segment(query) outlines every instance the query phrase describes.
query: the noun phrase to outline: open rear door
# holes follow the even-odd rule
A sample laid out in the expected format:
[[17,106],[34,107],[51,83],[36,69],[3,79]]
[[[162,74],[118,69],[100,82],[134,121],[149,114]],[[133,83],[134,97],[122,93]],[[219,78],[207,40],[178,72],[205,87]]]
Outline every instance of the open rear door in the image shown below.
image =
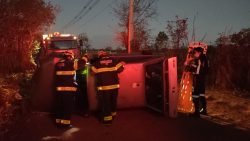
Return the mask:
[[162,113],[164,113],[164,92],[163,94],[164,88],[163,83],[164,79],[163,74],[163,66],[164,58],[156,58],[158,59],[153,59],[149,61],[144,64],[145,76],[145,89],[146,107],[147,107],[155,111]]
[[167,116],[174,117],[178,116],[177,115],[177,101],[178,97],[177,78],[177,59],[178,58],[175,57],[171,58],[159,58],[145,63],[145,87],[146,107],[147,107],[153,110],[161,113]]
[[164,85],[165,105],[165,112],[164,110],[165,115],[169,115],[171,117],[177,117],[177,109],[178,95],[177,78],[177,58],[175,57],[171,57],[173,58],[165,59],[164,63],[164,67],[163,68],[165,73],[164,74]]

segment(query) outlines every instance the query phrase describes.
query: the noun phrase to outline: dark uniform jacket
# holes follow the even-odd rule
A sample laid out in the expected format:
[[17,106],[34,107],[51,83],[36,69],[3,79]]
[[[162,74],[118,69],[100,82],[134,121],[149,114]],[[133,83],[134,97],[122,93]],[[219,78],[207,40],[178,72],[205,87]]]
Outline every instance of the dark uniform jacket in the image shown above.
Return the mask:
[[63,92],[67,91],[68,92],[72,91],[76,91],[76,88],[74,82],[74,76],[75,74],[74,65],[73,61],[61,60],[56,65],[56,77],[55,81],[56,87],[56,91],[59,91]]
[[194,90],[197,93],[205,93],[205,83],[206,75],[208,71],[208,61],[205,55],[203,53],[199,58],[195,59],[194,60],[193,64],[191,66],[191,71],[193,72],[194,76],[193,82]]
[[91,70],[95,73],[96,77],[96,85],[98,90],[106,90],[115,89],[119,88],[119,82],[118,73],[122,72],[124,68],[122,63],[118,61],[111,57],[107,56],[106,57],[102,57],[96,61],[94,63],[92,67],[91,66]]

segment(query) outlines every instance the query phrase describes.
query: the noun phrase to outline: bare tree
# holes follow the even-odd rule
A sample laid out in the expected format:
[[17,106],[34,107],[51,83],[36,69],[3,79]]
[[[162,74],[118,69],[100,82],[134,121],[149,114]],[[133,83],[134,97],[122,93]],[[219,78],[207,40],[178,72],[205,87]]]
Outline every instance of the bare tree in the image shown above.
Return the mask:
[[213,73],[215,81],[215,85],[216,87],[225,88],[235,89],[237,88],[241,89],[250,90],[249,88],[250,82],[250,30],[249,28],[247,29],[243,29],[237,33],[229,34],[231,32],[224,31],[226,32],[220,33],[219,32],[219,36],[216,40],[216,54],[213,56],[214,60],[210,61],[211,67],[212,69],[213,67]]
[[88,50],[90,47],[89,39],[86,33],[82,33],[78,35],[78,38],[80,42],[80,45],[82,49],[85,48]]
[[106,51],[110,52],[114,49],[110,46],[107,46],[103,49]]
[[167,35],[164,31],[160,31],[157,36],[155,40],[155,48],[157,52],[159,49],[166,48],[166,47],[168,43],[168,39],[169,39]]
[[176,18],[175,21],[167,21],[167,28],[166,26],[167,31],[171,38],[173,48],[180,48],[180,46],[185,45],[186,42],[187,44],[188,37],[187,26],[188,26],[187,22],[187,18],[179,18],[178,16],[174,17]]
[[[132,42],[132,51],[136,51],[149,46],[150,40],[150,31],[148,28],[148,24],[149,20],[153,18],[157,15],[156,8],[156,4],[157,0],[134,0],[134,31],[133,35],[134,35]],[[121,29],[120,30],[117,34],[117,39],[121,44],[122,46],[126,48],[127,46],[127,37],[128,37],[127,33],[128,29],[128,22],[129,4],[129,0],[121,0],[113,9],[114,14],[118,19],[119,20],[118,24]]]

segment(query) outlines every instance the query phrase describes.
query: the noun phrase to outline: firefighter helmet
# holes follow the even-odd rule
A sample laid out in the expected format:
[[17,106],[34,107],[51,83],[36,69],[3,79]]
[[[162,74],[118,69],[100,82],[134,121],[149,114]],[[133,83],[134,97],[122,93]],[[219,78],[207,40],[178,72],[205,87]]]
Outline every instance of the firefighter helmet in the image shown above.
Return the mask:
[[98,56],[99,58],[105,56],[109,55],[108,54],[107,52],[102,49],[101,48],[98,52]]
[[203,48],[201,47],[197,47],[193,49],[195,50],[194,51],[198,52],[203,53]]
[[66,60],[73,60],[74,59],[74,55],[73,54],[69,52],[65,52],[63,58]]

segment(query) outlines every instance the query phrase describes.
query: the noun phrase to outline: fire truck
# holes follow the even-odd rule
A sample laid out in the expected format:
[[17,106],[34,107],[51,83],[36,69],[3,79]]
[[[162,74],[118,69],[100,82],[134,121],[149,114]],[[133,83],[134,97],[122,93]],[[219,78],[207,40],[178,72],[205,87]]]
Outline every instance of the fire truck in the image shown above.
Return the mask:
[[43,41],[41,53],[41,57],[44,58],[45,58],[51,55],[58,55],[68,52],[66,53],[70,53],[74,55],[75,58],[80,57],[80,46],[79,48],[77,37],[71,34],[62,34],[58,32],[54,32],[53,34],[44,34],[43,37]]

